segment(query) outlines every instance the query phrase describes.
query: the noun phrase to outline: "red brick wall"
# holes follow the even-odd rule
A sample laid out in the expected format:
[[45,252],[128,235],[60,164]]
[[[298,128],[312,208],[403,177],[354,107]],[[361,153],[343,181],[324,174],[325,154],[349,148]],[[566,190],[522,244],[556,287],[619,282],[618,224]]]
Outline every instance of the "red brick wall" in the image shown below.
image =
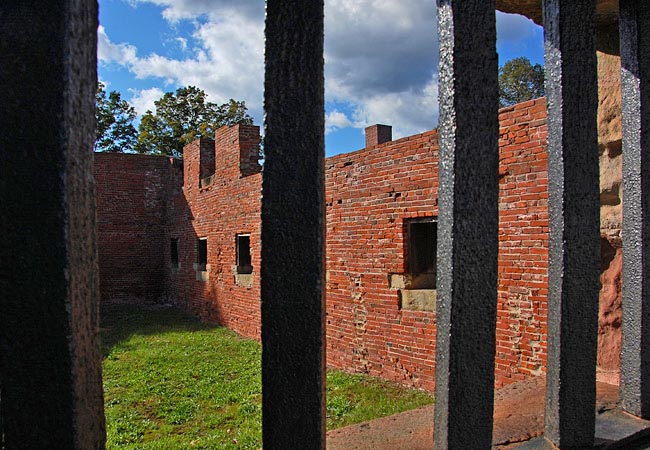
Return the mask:
[[548,269],[548,181],[546,143],[547,138],[546,119],[546,107],[544,99],[538,99],[500,110],[500,188],[499,275],[497,321],[496,380],[498,385],[545,372],[546,360]]
[[103,302],[119,302],[154,303],[160,301],[165,277],[164,262],[161,250],[164,244],[165,218],[169,190],[177,181],[173,177],[173,168],[180,161],[160,156],[102,153],[94,153],[94,174],[96,191],[98,246],[101,297]]
[[[435,312],[407,310],[401,307],[403,292],[394,280],[407,273],[406,219],[437,216],[438,147],[436,130],[326,159],[327,269],[327,354],[328,365],[356,372],[363,372],[427,389],[434,389]],[[162,295],[207,320],[218,322],[244,335],[260,338],[260,199],[261,177],[257,163],[259,127],[241,125],[219,129],[213,141],[197,141],[184,148],[184,187],[169,191],[164,228],[158,254],[149,258],[157,264],[156,280],[164,280]],[[548,232],[545,105],[542,98],[504,109],[500,112],[500,239],[496,367],[498,385],[543,373],[546,359],[546,316]],[[253,272],[244,282],[237,282],[235,238],[240,233],[250,234]],[[208,238],[208,280],[197,281],[197,239]],[[201,163],[216,165],[214,184],[201,188],[198,175],[206,172]],[[180,269],[170,268],[170,241],[178,238]]]
[[[231,127],[223,127],[216,132],[215,141],[205,140],[196,141],[184,148],[185,182],[183,188],[172,199],[166,235],[165,260],[170,261],[170,238],[178,238],[180,270],[173,271],[169,262],[166,266],[166,295],[181,306],[204,319],[222,324],[245,336],[259,338],[260,330],[260,296],[259,279],[261,247],[260,242],[261,174],[257,163],[259,148],[259,126],[238,125]],[[253,271],[249,277],[240,277],[239,284],[236,279],[236,238],[237,234],[250,234],[250,242]],[[209,151],[213,153],[216,166],[214,184],[199,188],[200,153]],[[197,272],[194,267],[197,262],[197,242],[198,238],[207,238],[209,272],[207,281],[196,280]],[[211,160],[204,156],[203,160]]]
[[[414,217],[437,216],[438,145],[437,132],[433,131],[327,159],[327,315],[328,330],[327,341],[328,363],[336,367],[369,373],[427,389],[434,387],[435,313],[400,309],[400,289],[391,288],[390,274],[405,274],[406,248],[405,220]],[[498,385],[543,373],[546,357],[546,316],[548,227],[545,104],[541,99],[504,109],[500,112],[500,231],[496,380]]]
[[400,310],[399,290],[390,287],[389,274],[404,274],[405,268],[404,219],[421,216],[437,216],[437,162],[438,158],[437,131],[432,131],[327,159],[326,166],[327,262],[327,363],[335,367],[371,374],[425,388],[433,388],[435,343],[435,313]]

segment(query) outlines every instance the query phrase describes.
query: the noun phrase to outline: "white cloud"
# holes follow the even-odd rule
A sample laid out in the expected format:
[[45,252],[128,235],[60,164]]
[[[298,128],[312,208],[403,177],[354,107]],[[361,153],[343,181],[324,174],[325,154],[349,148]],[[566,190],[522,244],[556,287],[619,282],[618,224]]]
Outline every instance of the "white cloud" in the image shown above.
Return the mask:
[[152,88],[150,89],[144,89],[140,90],[132,89],[130,91],[133,95],[130,100],[130,102],[134,107],[137,113],[141,115],[148,111],[155,111],[155,107],[154,102],[162,97],[164,93],[161,89],[157,88]]
[[[340,101],[352,106],[354,121],[340,111],[331,111],[328,117],[328,131],[352,126],[359,127],[379,121],[392,125],[395,131],[416,132],[431,128],[437,117],[435,77],[437,57],[435,5],[423,0],[406,0],[399,2],[384,0],[360,0],[353,2],[345,0],[326,0],[325,19],[326,98],[327,102]],[[187,19],[194,21],[195,30],[192,37],[200,46],[191,54],[187,50],[182,58],[156,54],[139,56],[135,47],[127,43],[112,43],[105,29],[99,27],[100,62],[121,64],[139,79],[159,79],[173,86],[197,85],[208,93],[211,101],[222,103],[232,98],[245,101],[256,122],[261,123],[263,115],[264,2],[231,0],[129,0],[134,4],[147,2],[163,7],[163,16],[171,23]],[[134,94],[140,112],[155,91],[147,90]]]
[[163,17],[171,23],[175,23],[181,20],[194,20],[202,16],[206,16],[217,20],[221,17],[233,13],[244,16],[264,20],[264,0],[158,0],[128,0],[131,4],[136,5],[139,3],[149,3],[154,4],[163,8]]
[[393,138],[395,139],[432,129],[436,126],[438,111],[438,85],[436,77],[432,77],[430,81],[421,89],[367,96],[363,102],[359,102],[354,112],[354,123],[356,128],[362,128],[379,123],[393,126]]
[[353,125],[351,121],[347,116],[347,115],[337,110],[333,110],[326,114],[325,118],[326,128],[326,133],[329,133],[337,129],[347,128]]
[[203,89],[209,96],[209,100],[218,103],[225,103],[231,98],[245,101],[251,115],[260,123],[263,116],[262,106],[263,72],[263,23],[252,20],[249,17],[233,14],[218,21],[210,21],[197,25],[192,37],[199,42],[200,46],[193,54],[182,59],[178,59],[153,53],[147,56],[139,56],[135,47],[126,43],[112,43],[104,27],[98,29],[98,54],[100,62],[118,64],[128,69],[137,79],[161,79],[166,85],[179,86],[195,85]]
[[405,0],[398,2],[383,0],[359,0],[352,2],[345,0],[327,0],[325,11],[325,48],[327,95],[334,98],[347,98],[351,95],[362,98],[366,95],[401,92],[423,88],[437,69],[436,7],[430,2],[419,0]]
[[436,6],[430,2],[419,0],[406,0],[399,2],[384,0],[359,0],[355,2],[344,0],[327,0],[325,14],[326,100],[331,101],[343,101],[354,106],[354,127],[361,128],[377,123],[392,125],[395,137],[421,132],[433,128],[437,121],[437,65],[438,55]]
[[[436,7],[434,2],[423,0],[325,0],[325,47],[326,103],[347,106],[328,112],[327,131],[351,127],[361,128],[376,123],[392,125],[396,137],[429,130],[436,125],[438,114],[437,60],[438,56]],[[137,49],[128,43],[112,43],[104,27],[99,27],[99,58],[102,63],[120,64],[140,79],[158,79],[172,87],[191,85],[199,86],[207,92],[211,101],[223,104],[231,98],[245,101],[256,122],[261,124],[263,116],[264,1],[258,0],[127,0],[134,4],[150,3],[160,6],[164,17],[172,26],[182,20],[188,20],[194,31],[191,37],[193,49],[185,47],[186,37],[172,36],[184,49],[182,56],[165,54],[138,55]],[[535,25],[523,17],[498,13],[499,39],[513,42],[536,33]],[[151,98],[161,90],[135,91],[133,99],[139,103],[138,111],[151,104]]]
[[98,61],[105,63],[116,63],[122,65],[128,64],[136,60],[137,49],[133,46],[125,43],[117,44],[112,43],[109,38],[104,27],[101,24],[98,28]]
[[176,37],[175,40],[178,44],[182,51],[188,50],[187,49],[187,39],[186,39],[182,37]]

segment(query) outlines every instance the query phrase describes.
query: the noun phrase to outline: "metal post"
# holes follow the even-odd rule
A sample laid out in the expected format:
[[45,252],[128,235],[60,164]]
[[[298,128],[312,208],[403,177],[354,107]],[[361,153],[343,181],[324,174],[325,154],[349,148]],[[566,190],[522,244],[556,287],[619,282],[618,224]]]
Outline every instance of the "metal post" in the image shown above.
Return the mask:
[[626,411],[646,419],[650,418],[650,185],[650,112],[647,105],[650,94],[650,56],[647,51],[650,46],[650,9],[646,3],[633,0],[620,0],[620,37],[621,41],[623,141],[623,307],[621,366],[620,375],[621,405]]
[[549,253],[548,338],[548,354],[545,429],[545,437],[563,449],[593,445],[595,417],[597,331],[598,315],[600,245],[599,224],[599,178],[597,136],[597,80],[595,34],[595,1],[544,0],[545,60],[548,119],[549,186],[549,214],[550,230]]
[[0,447],[7,449],[42,449],[46,448],[99,449],[104,447],[105,433],[98,324],[99,296],[95,233],[94,193],[91,175],[95,120],[97,4],[95,0],[64,0],[52,2],[12,1],[0,2],[0,152],[0,186],[3,198],[0,212],[2,235],[0,268]]
[[495,2],[486,0],[438,0],[440,56],[440,160],[438,271],[435,428],[434,435],[436,449],[487,449],[491,447],[492,433],[497,282],[498,235],[498,71],[496,47]]
[[265,126],[265,158],[262,187],[262,256],[261,279],[262,310],[263,448],[270,450],[323,449],[325,445],[325,392],[324,271],[325,265],[324,240],[324,95],[323,54],[323,0],[305,2],[301,0],[268,0],[266,21]]

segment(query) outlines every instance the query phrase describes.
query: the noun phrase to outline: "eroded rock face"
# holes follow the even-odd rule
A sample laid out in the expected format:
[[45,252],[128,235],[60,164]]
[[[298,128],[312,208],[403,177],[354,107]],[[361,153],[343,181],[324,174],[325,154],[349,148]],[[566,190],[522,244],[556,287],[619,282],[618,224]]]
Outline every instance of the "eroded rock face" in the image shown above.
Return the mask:
[[[542,25],[542,0],[496,0],[496,8],[503,12],[520,14],[529,18],[538,24]],[[597,15],[598,25],[610,25],[618,21],[618,0],[599,0],[597,3]]]
[[603,381],[611,383],[618,383],[618,369],[620,364],[622,305],[621,285],[622,277],[622,251],[620,239],[603,236],[601,242],[602,265],[599,313],[598,348],[597,361],[599,378]]
[[[618,41],[618,0],[597,0],[598,49],[608,53],[615,54],[619,54]],[[524,15],[532,20],[539,25],[543,24],[542,11],[542,0],[496,0],[496,7],[499,11]]]
[[599,104],[598,115],[598,121],[600,172],[601,228],[601,232],[612,237],[620,237],[622,226],[622,147],[621,94],[620,57],[605,54],[598,51]]
[[620,57],[598,52],[599,105],[598,120],[600,175],[601,229],[601,287],[599,299],[599,321],[597,362],[598,366],[598,376],[601,381],[612,383],[618,383],[618,369],[620,364],[622,303],[621,287],[622,275],[622,243],[621,239],[622,219],[622,138]]

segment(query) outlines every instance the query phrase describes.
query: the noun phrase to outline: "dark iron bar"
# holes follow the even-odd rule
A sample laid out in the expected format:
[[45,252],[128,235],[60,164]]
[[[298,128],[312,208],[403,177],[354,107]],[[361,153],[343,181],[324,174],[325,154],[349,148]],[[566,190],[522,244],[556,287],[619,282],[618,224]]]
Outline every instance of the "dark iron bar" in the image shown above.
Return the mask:
[[262,311],[263,446],[269,450],[295,450],[323,449],[325,445],[325,388],[324,275],[325,265],[324,242],[324,90],[323,59],[323,1],[269,0],[266,7],[265,96],[265,158],[262,187],[262,254],[261,281]]
[[650,216],[650,154],[650,112],[647,104],[650,97],[650,56],[647,50],[650,43],[650,10],[644,3],[633,0],[620,0],[620,23],[623,141],[623,300],[622,343],[620,377],[621,406],[628,412],[646,419],[650,418]]
[[440,55],[440,170],[437,281],[437,328],[435,430],[435,449],[487,449],[491,447],[492,430],[497,283],[498,230],[498,72],[496,46],[495,2],[483,0],[438,0]]
[[0,151],[1,228],[3,235],[0,263],[0,447],[7,449],[102,449],[105,441],[98,314],[99,299],[92,164],[95,121],[97,4],[95,0],[64,0],[53,2],[15,1],[0,2]]
[[591,446],[594,440],[596,381],[596,364],[599,282],[600,237],[599,230],[599,178],[596,118],[598,104],[595,33],[595,1],[544,0],[546,90],[548,115],[549,188],[549,227],[548,360],[545,423],[545,438],[563,448]]

